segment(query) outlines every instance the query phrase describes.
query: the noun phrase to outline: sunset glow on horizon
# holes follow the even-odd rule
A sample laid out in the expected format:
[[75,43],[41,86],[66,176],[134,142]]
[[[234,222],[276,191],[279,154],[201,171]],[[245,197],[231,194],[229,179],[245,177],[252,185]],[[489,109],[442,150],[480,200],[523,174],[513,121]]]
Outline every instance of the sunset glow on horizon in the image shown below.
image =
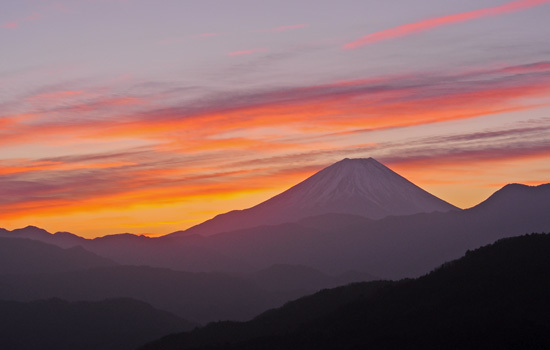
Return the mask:
[[473,207],[507,183],[541,184],[550,182],[550,39],[550,1],[536,0],[501,1],[494,0],[450,2],[431,0],[385,4],[374,1],[346,1],[322,5],[312,1],[253,2],[241,0],[214,4],[208,2],[168,1],[161,6],[149,0],[87,0],[52,2],[32,0],[0,4],[0,36],[4,49],[0,73],[0,227],[12,229],[33,224],[53,232],[67,231],[87,237],[126,232],[157,235],[185,229],[226,211],[251,207],[285,190],[342,158],[372,157],[429,192],[461,208]]

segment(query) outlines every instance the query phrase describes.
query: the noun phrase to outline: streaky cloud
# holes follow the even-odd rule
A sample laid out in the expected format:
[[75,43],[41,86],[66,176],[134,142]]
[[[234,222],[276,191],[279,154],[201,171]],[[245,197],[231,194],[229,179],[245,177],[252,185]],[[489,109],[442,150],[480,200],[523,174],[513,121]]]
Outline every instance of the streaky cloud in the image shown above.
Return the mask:
[[432,18],[387,29],[366,35],[356,40],[347,43],[342,47],[345,49],[355,49],[367,45],[383,41],[405,36],[450,24],[464,22],[480,18],[499,15],[524,10],[550,2],[550,0],[516,0],[498,6],[486,8],[465,12],[439,17]]

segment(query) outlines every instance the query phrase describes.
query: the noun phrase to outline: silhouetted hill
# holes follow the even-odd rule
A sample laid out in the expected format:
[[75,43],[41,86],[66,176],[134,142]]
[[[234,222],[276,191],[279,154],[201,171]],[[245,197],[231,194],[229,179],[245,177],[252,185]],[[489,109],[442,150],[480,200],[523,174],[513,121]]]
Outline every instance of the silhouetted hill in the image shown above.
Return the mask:
[[29,239],[7,238],[0,238],[0,274],[13,273],[39,273],[46,272],[51,273],[56,272],[71,271],[96,267],[114,266],[116,264],[112,261],[87,251],[83,248],[79,246],[66,249],[60,248],[54,245],[43,243],[39,241]]
[[15,238],[25,238],[40,241],[58,246],[64,248],[69,248],[80,245],[83,246],[88,240],[68,232],[57,232],[53,234],[43,229],[33,226],[29,226],[22,228],[10,231],[3,229],[0,230],[0,237]]
[[31,226],[11,231],[5,230],[0,231],[0,236],[14,238],[26,238],[35,240],[65,248],[79,246],[104,257],[111,259],[122,265],[146,265],[154,267],[163,267],[186,271],[206,272],[215,271],[253,271],[258,269],[245,263],[235,256],[227,256],[203,244],[205,237],[194,235],[178,238],[163,237],[159,238],[152,238],[145,236],[126,233],[109,235],[92,239],[86,239],[67,232],[59,232],[52,234],[45,230]]
[[550,262],[550,236],[545,234],[533,234],[503,240],[468,253],[461,259],[447,263],[429,274],[417,279],[397,282],[374,282],[355,284],[331,290],[326,290],[290,303],[279,309],[271,310],[246,323],[222,322],[189,332],[169,336],[149,344],[141,349],[322,349],[543,349],[550,348]]
[[49,232],[41,228],[34,226],[30,225],[23,228],[18,229],[14,229],[11,233],[14,237],[21,238],[27,238],[32,239],[30,238],[38,239],[40,238],[49,236]]
[[193,329],[195,325],[167,312],[157,310],[145,303],[130,299],[113,299],[95,302],[68,302],[58,299],[51,299],[25,303],[10,301],[0,301],[0,348],[14,350],[48,350],[52,349],[61,350],[85,350],[90,349],[115,350],[134,349],[139,345],[171,332]]
[[465,211],[467,215],[466,219],[479,220],[478,218],[485,218],[487,222],[481,223],[486,227],[490,227],[490,219],[498,221],[500,225],[505,226],[510,230],[520,230],[528,225],[531,232],[541,231],[545,231],[549,230],[547,217],[549,219],[550,183],[537,186],[529,186],[518,184],[509,184],[497,191],[486,200],[474,207]]

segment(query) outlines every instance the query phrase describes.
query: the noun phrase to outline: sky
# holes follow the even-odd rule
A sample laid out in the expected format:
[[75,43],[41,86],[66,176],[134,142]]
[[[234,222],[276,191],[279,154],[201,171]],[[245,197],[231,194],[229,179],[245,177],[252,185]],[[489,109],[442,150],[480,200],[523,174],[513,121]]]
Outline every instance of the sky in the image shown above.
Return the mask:
[[0,227],[10,229],[33,225],[52,231],[68,231],[87,237],[126,232],[159,235],[190,227],[223,212],[250,207],[298,183],[323,168],[344,158],[373,157],[433,194],[461,208],[473,207],[507,183],[542,184],[550,180],[550,0],[345,0],[333,1],[311,0],[21,0],[0,2]]

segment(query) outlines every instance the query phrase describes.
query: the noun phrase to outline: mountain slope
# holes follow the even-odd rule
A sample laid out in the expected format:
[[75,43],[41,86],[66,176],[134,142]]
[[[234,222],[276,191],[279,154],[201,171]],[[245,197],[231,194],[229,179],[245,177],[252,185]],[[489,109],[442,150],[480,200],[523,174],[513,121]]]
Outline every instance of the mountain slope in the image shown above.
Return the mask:
[[8,238],[0,238],[0,274],[13,273],[49,273],[69,271],[98,267],[115,266],[116,264],[112,261],[92,253],[79,246],[65,249],[53,245],[30,239]]
[[241,276],[218,273],[193,273],[143,266],[115,266],[58,273],[44,273],[0,275],[0,299],[26,302],[35,300],[55,298],[71,301],[95,301],[111,298],[125,297],[144,301],[159,309],[169,311],[184,318],[201,323],[227,319],[236,320],[246,320],[263,311],[281,305],[285,302],[316,291],[355,281],[363,281],[373,279],[367,274],[348,274],[340,276],[333,276],[322,274],[318,271],[297,266],[283,266],[284,274],[279,267],[275,267],[249,275]]
[[200,243],[206,238],[198,235],[193,235],[182,237],[172,237],[152,238],[141,235],[127,234],[118,234],[90,239],[86,239],[67,232],[59,232],[52,234],[45,230],[32,226],[11,231],[5,230],[0,230],[0,237],[15,238],[26,238],[63,248],[74,248],[80,246],[91,252],[124,265],[146,265],[154,267],[162,267],[178,270],[204,272],[215,271],[252,271],[257,269],[234,257],[228,257]]
[[456,210],[457,208],[425,191],[372,158],[364,159],[350,159],[346,158],[322,170],[286,191],[270,199],[251,208],[219,215],[212,219],[182,232],[174,233],[180,235],[193,233],[198,234],[212,234],[257,226],[291,222],[311,216],[333,213],[358,215],[373,219],[379,219],[391,215],[396,216],[427,212]]
[[0,301],[0,342],[3,349],[19,350],[64,349],[71,350],[75,349],[84,350],[90,349],[115,350],[133,349],[143,343],[173,332],[192,329],[195,325],[167,312],[157,310],[145,303],[130,299],[113,299],[95,302],[74,302],[70,303],[59,299],[52,299],[25,303],[9,301]]
[[201,323],[224,319],[245,320],[264,310],[281,305],[286,301],[307,294],[305,293],[290,293],[282,295],[278,293],[271,293],[258,287],[255,283],[238,277],[217,273],[192,273],[142,266],[118,266],[59,273],[0,275],[0,299],[20,301],[29,301],[52,298],[59,298],[71,301],[87,300],[96,301],[111,298],[126,297],[144,301],[159,309],[168,311],[190,320]]
[[0,237],[13,238],[25,238],[56,245],[63,248],[71,248],[79,245],[83,246],[87,241],[86,239],[68,232],[57,232],[53,234],[43,229],[33,226],[29,226],[22,228],[9,231],[4,229],[0,230]]
[[[203,244],[227,256],[235,256],[251,265],[260,268],[283,262],[288,264],[309,266],[324,272],[339,273],[352,269],[369,272],[374,275],[392,279],[419,276],[446,261],[457,258],[469,249],[474,249],[501,238],[519,235],[526,232],[550,231],[550,184],[533,187],[515,184],[516,190],[503,189],[479,206],[467,210],[442,213],[423,213],[407,216],[389,217],[378,220],[351,220],[348,215],[330,214],[329,219],[338,226],[327,225],[325,230],[322,225],[327,221],[322,215],[304,222],[258,227],[215,235],[205,240]],[[317,219],[321,224],[314,224]]]
[[290,303],[279,309],[269,311],[246,323],[218,323],[190,332],[166,337],[141,349],[354,349],[361,348],[386,349],[541,349],[550,347],[550,279],[547,274],[550,267],[550,235],[534,234],[502,240],[467,254],[462,258],[446,264],[429,274],[415,280],[406,280],[395,283],[361,283],[322,292]]

